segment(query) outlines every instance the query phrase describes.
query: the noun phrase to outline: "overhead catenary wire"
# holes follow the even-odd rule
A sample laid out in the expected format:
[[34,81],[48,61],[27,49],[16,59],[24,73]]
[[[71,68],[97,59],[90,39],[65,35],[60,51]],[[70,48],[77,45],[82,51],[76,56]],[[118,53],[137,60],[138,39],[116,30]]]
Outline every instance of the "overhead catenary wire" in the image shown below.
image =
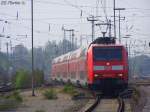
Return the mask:
[[[66,4],[66,3],[60,3],[60,2],[51,2],[51,1],[45,1],[45,0],[40,1],[40,0],[35,0],[35,2],[40,2],[41,3],[43,2],[44,3],[45,2],[46,5],[48,3],[48,4],[53,4],[54,5],[54,4],[65,5],[65,6],[70,6],[70,4]],[[88,6],[88,5],[87,6],[86,5],[74,5],[74,4],[71,5],[76,6],[77,9],[80,9],[84,7],[93,7],[96,8],[95,6],[91,6],[91,5]],[[44,21],[44,20],[48,20],[48,19],[50,20],[50,19],[52,19],[52,18],[41,18],[41,19],[39,19],[37,21],[39,20],[42,21],[42,20]],[[129,9],[138,9],[138,8],[129,8]],[[106,7],[106,8],[112,8],[112,7]],[[24,18],[23,19],[20,19],[20,21],[25,19]],[[27,19],[30,20],[30,18],[26,18]],[[103,7],[99,7],[99,8],[103,8]],[[41,33],[41,32],[37,32],[37,33]],[[129,17],[132,17],[132,16],[129,16]],[[140,17],[143,18],[143,16]],[[63,19],[63,18],[60,18],[60,19]],[[69,20],[69,18],[68,19]],[[45,32],[45,33],[47,33]],[[140,8],[139,8],[140,9]],[[149,16],[150,17],[150,16]],[[56,19],[56,18],[55,18]],[[75,18],[76,19],[76,18]],[[67,19],[66,19],[67,20]],[[72,19],[71,19],[72,20]],[[87,23],[88,24],[88,23]]]
[[99,4],[100,0],[97,0],[96,3],[96,16],[100,16],[98,15],[99,11]]
[[[34,19],[35,23],[36,21],[41,23],[48,24],[59,25],[60,26],[61,24],[61,27],[63,23],[57,23],[47,22],[44,20],[57,19],[61,19],[59,20],[66,19],[68,21],[70,19],[72,19],[70,21],[74,19],[75,20],[80,18],[67,18],[58,17],[56,18],[43,18],[39,19],[38,17],[38,19]],[[0,21],[4,20],[2,21],[30,21],[31,18],[19,18],[19,20],[16,20],[15,18],[16,17],[8,14],[7,14],[4,15],[9,16],[14,18],[1,19],[0,20]],[[77,26],[79,24],[81,23],[72,23],[68,24],[70,23],[64,23],[67,25],[72,25]],[[0,16],[1,14],[3,16],[4,14],[2,14],[0,12]],[[85,24],[89,24],[87,23],[82,23]],[[84,17],[83,16],[83,18],[84,18]]]
[[[28,30],[32,29],[30,27],[23,25],[19,23],[17,23],[9,22],[9,24],[15,25],[16,27],[16,25],[26,29]],[[38,30],[34,29],[34,32],[42,34],[42,33],[50,35],[50,32],[45,32]]]
[[[24,26],[22,27],[26,27],[27,29],[31,29],[28,27]],[[42,33],[40,31],[36,31],[38,33]],[[42,32],[45,33],[49,33],[47,32]],[[87,24],[88,24],[88,23],[87,22]]]
[[89,16],[93,15],[87,12],[77,5],[71,4],[69,1],[65,0],[63,1],[70,6],[75,8],[81,11],[82,9],[82,13],[83,12]]
[[104,11],[105,18],[108,24],[108,21],[109,23],[106,11],[106,0],[104,0],[104,4],[103,5],[103,0],[101,0],[101,4],[103,8],[103,13]]
[[[35,2],[39,3],[48,4],[57,5],[66,6],[70,6],[64,3],[57,2],[45,1],[44,0],[40,1],[41,0],[35,0]],[[150,10],[150,8],[141,8],[135,7],[131,6],[133,7],[126,7],[126,10]],[[82,8],[97,8],[96,6],[84,5],[77,5],[71,4],[75,7]],[[106,7],[104,8],[110,9],[114,8],[112,7]],[[104,7],[100,7],[98,8],[103,8]],[[30,0],[28,0],[28,1],[29,1]]]
[[[52,34],[51,32],[47,31],[42,31],[34,29],[34,32],[40,34],[45,34],[49,36],[62,36],[58,34]],[[30,30],[30,27],[23,25],[19,23],[18,24],[11,22],[9,23],[12,24],[16,26],[16,25],[26,29],[29,30]]]
[[[34,19],[34,21],[35,21],[47,24],[59,25],[63,25],[61,24],[49,22],[44,21],[47,20],[49,20],[54,19],[54,20],[58,19],[63,20],[68,20],[66,21],[70,20],[70,21],[79,19],[81,18],[74,18],[76,17],[72,18],[68,18],[60,17],[57,17],[53,18],[42,18]],[[21,18],[20,16],[18,20],[16,20],[16,16],[15,16],[8,14],[4,13],[0,13],[0,15],[4,16],[2,15],[13,17],[13,18],[2,19],[4,20],[2,21],[29,21],[32,19],[30,18]],[[81,23],[72,23],[68,24],[70,23],[65,23],[66,25],[76,25]],[[86,17],[83,17],[83,19],[86,19]],[[82,23],[85,24],[89,24],[87,23]],[[0,20],[1,20],[1,19],[0,18]],[[64,23],[63,23],[63,24],[64,24]]]

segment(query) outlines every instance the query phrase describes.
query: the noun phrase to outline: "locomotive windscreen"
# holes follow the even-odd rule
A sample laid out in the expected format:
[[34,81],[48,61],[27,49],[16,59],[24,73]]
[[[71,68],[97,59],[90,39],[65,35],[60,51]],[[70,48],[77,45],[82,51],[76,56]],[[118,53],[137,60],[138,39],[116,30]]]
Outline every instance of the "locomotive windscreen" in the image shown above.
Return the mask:
[[120,47],[94,47],[93,50],[93,57],[95,61],[105,61],[116,60],[121,61],[122,59],[122,48]]

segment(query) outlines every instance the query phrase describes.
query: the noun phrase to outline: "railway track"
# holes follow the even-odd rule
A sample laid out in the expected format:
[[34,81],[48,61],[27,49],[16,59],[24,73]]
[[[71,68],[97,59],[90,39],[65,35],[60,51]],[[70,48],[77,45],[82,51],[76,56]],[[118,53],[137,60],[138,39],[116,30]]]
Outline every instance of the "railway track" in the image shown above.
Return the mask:
[[94,103],[93,101],[93,103],[90,107],[85,110],[85,112],[90,112],[94,111],[95,108],[99,105],[101,98],[101,96],[99,94],[98,97],[97,95]]
[[6,93],[14,90],[15,89],[11,87],[11,85],[7,86],[0,86],[0,93]]
[[118,96],[118,100],[117,98],[119,105],[117,111],[118,112],[125,112],[125,104],[123,98],[119,97]]
[[150,79],[145,80],[147,79],[143,80],[141,79],[134,79],[133,81],[133,79],[129,81],[129,85],[134,85],[141,86],[139,85],[146,86],[150,86]]
[[[132,112],[131,110],[130,101],[129,99],[125,99],[124,100],[124,96],[126,98],[126,94],[128,97],[128,94],[122,93],[124,94],[119,95],[119,97],[111,99],[109,98],[102,98],[102,95],[98,95],[94,98],[96,99],[91,99],[82,111],[79,112]],[[129,91],[131,90],[126,90]]]

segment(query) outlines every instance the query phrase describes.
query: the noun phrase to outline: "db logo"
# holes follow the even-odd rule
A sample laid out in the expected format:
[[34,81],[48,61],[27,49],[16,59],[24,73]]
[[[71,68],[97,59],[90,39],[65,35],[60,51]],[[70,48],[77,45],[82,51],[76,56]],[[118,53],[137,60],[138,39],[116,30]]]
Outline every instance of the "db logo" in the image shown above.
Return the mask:
[[108,61],[106,64],[107,66],[111,64],[109,63]]
[[105,70],[111,70],[111,66],[105,66]]

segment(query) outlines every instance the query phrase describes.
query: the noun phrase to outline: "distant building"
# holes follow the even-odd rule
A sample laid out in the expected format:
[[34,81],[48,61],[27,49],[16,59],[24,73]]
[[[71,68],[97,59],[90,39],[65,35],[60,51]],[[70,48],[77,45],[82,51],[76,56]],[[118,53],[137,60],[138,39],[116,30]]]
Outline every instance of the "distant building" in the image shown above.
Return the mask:
[[29,62],[30,59],[28,51],[26,47],[25,48],[22,44],[18,44],[20,45],[15,45],[17,46],[13,47],[12,59],[13,67],[15,70],[16,71],[18,69],[25,69],[30,70],[31,68],[31,64],[29,63],[30,61]]

